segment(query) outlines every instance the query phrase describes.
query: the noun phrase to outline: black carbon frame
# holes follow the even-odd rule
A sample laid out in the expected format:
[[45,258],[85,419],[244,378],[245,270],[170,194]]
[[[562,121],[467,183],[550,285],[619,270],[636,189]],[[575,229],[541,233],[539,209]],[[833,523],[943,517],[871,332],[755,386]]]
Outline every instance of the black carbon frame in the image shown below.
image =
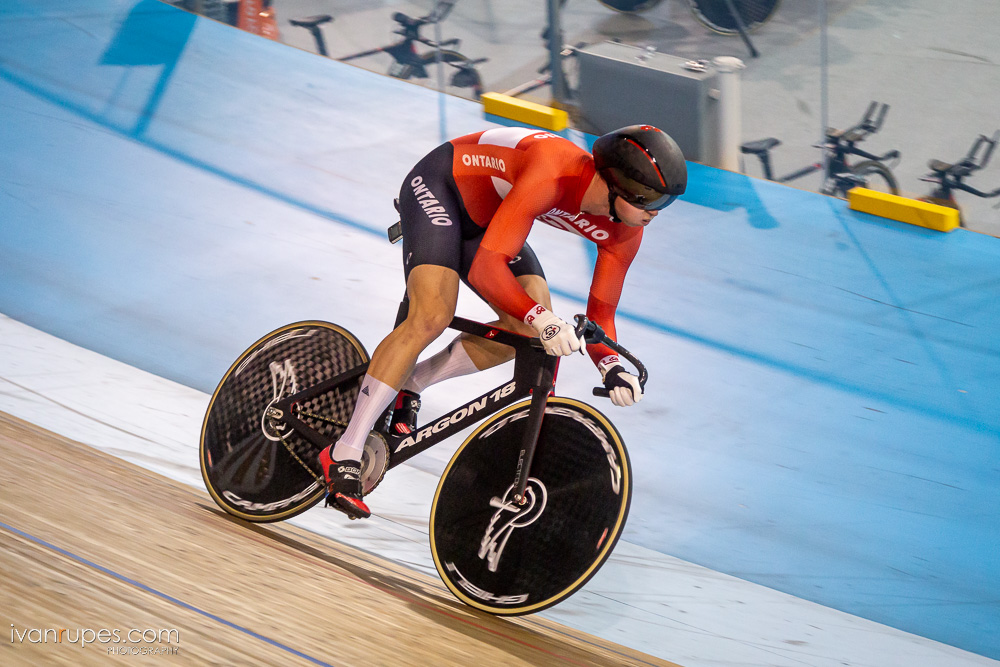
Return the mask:
[[[453,329],[512,347],[515,351],[514,370],[512,379],[456,409],[429,422],[415,433],[404,435],[384,434],[390,451],[389,462],[390,469],[423,452],[469,426],[528,396],[532,399],[518,473],[519,493],[523,493],[523,484],[527,476],[544,413],[545,400],[554,387],[559,358],[547,354],[538,340],[456,316],[448,326]],[[346,382],[354,381],[364,375],[368,367],[366,363],[287,397],[271,406],[273,420],[284,423],[317,447],[324,448],[332,444],[329,438],[316,431],[294,414],[294,406],[323,394]]]

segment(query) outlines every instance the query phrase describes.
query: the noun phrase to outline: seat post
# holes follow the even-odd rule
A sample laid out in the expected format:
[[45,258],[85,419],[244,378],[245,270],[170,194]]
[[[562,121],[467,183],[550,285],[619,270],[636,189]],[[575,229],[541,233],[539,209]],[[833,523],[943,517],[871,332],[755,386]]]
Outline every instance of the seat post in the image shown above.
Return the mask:
[[328,57],[328,54],[325,43],[325,39],[318,25],[314,25],[309,28],[314,38],[318,52],[321,56]]
[[761,162],[764,173],[766,179],[773,181],[774,179],[770,158],[770,154],[769,151],[765,151],[758,154]]

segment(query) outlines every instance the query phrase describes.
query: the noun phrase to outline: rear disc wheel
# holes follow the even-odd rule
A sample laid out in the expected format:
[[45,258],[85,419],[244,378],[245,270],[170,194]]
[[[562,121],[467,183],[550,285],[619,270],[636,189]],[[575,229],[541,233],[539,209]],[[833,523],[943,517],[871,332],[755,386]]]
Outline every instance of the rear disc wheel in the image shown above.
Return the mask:
[[275,418],[272,406],[279,401],[325,380],[356,369],[356,373],[339,386],[297,406],[303,414],[322,415],[323,419],[299,415],[311,428],[333,441],[343,430],[354,408],[368,355],[361,343],[343,328],[326,322],[310,321],[288,325],[269,333],[245,351],[229,369],[212,396],[203,424],[200,442],[201,471],[205,484],[216,503],[228,513],[249,521],[264,522],[288,518],[308,509],[325,497],[325,485],[317,458],[320,448]]

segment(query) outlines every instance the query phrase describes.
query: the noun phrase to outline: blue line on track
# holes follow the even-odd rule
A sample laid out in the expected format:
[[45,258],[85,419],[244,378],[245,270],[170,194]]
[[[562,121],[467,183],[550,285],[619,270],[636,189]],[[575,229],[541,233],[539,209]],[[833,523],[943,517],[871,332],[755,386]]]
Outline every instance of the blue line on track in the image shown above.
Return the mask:
[[4,67],[0,67],[0,80],[4,80],[39,98],[73,113],[97,125],[187,165],[305,211],[377,236],[384,237],[384,230],[377,230],[360,221],[316,205],[302,199],[280,191],[248,178],[231,172],[144,136],[137,136],[135,130],[114,124],[89,110],[35,84]]
[[119,580],[159,597],[183,608],[194,612],[267,643],[312,663],[326,667],[335,667],[329,663],[322,661],[262,635],[166,594],[95,563],[34,536],[17,529],[0,521],[0,527],[10,532],[90,567]]

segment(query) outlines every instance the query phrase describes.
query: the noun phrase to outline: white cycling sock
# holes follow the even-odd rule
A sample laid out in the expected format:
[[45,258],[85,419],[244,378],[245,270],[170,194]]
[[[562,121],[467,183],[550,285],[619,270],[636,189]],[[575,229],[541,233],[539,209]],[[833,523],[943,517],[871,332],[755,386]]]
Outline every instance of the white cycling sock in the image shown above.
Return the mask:
[[334,446],[332,454],[333,459],[337,461],[352,460],[361,461],[364,445],[368,435],[378,418],[397,395],[397,390],[370,376],[366,376],[362,384],[362,388],[358,396],[355,408],[347,428],[344,433]]
[[417,364],[409,379],[404,384],[402,388],[419,394],[428,387],[444,380],[477,372],[479,370],[469,356],[459,338],[456,338],[443,350],[426,360]]

